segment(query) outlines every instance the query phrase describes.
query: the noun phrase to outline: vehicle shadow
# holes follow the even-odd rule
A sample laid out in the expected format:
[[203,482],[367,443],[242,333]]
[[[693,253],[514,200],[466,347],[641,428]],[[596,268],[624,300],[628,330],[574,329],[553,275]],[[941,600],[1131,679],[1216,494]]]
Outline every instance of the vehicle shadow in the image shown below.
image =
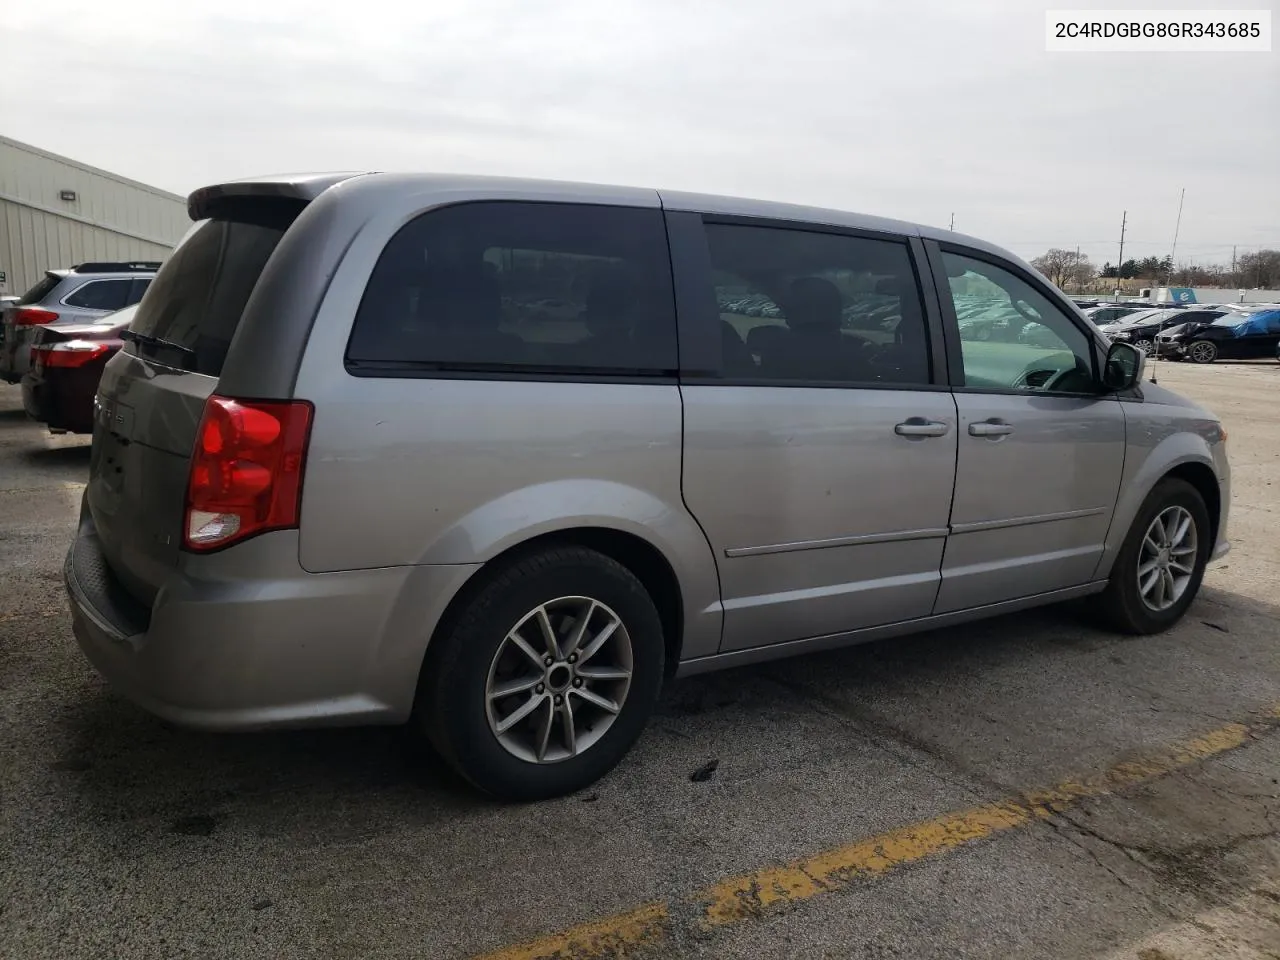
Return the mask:
[[50,467],[73,466],[80,468],[88,467],[92,446],[87,442],[82,444],[35,448],[23,451],[22,457],[31,465],[38,467]]
[[[302,842],[341,841],[379,829],[376,825],[407,818],[417,824],[482,815],[500,805],[480,797],[405,727],[215,734],[183,730],[151,717],[97,681],[82,697],[68,704],[69,752],[55,761],[54,769],[75,772],[77,788],[102,821],[161,820],[156,826],[178,834],[216,831],[222,812],[231,805],[238,824],[279,836],[283,830]],[[661,749],[681,754],[680,742],[705,736],[717,713],[729,710],[768,722],[777,713],[795,710],[814,685],[838,685],[842,697],[854,702],[901,695],[992,670],[1042,673],[1080,671],[1079,682],[1095,683],[1078,655],[1106,651],[1113,663],[1126,646],[1150,642],[1153,638],[1123,636],[1089,626],[1079,608],[1066,606],[1028,612],[954,628],[674,681],[662,695],[647,739],[667,737]],[[1230,630],[1228,619],[1261,615],[1280,622],[1280,609],[1206,587],[1185,620],[1203,635]],[[690,754],[672,771],[669,757],[654,758],[652,744],[642,764],[659,767],[674,787],[705,757]],[[1162,668],[1150,668],[1151,677],[1136,673],[1129,680],[1158,687],[1166,683]]]

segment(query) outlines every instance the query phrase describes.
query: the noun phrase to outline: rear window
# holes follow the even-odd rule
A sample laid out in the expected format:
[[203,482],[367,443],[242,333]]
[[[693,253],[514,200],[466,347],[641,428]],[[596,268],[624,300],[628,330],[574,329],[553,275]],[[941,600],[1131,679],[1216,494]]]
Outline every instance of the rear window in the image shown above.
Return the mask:
[[55,289],[61,281],[61,277],[52,273],[48,273],[34,285],[25,292],[17,301],[17,305],[25,305],[39,303]]
[[347,354],[348,368],[357,375],[451,370],[605,376],[673,375],[676,367],[676,335],[672,285],[662,214],[658,210],[569,204],[489,201],[462,204],[432,211],[410,222],[391,239],[375,266],[355,320]]
[[158,272],[131,325],[132,332],[165,341],[168,345],[135,341],[135,348],[142,354],[166,364],[217,377],[245,306],[266,264],[296,213],[257,217],[254,222],[210,219],[191,232]]

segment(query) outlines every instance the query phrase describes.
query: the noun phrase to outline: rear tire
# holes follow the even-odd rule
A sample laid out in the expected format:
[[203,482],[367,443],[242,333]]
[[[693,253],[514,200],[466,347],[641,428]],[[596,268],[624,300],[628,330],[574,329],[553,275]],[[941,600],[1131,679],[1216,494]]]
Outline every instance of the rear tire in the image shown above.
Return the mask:
[[517,557],[479,575],[484,577],[431,644],[421,677],[415,722],[449,765],[479,790],[502,800],[535,801],[574,792],[600,779],[622,759],[645,727],[662,685],[665,647],[661,621],[653,601],[633,573],[613,559],[590,549],[566,546]]
[[[1156,485],[1138,512],[1116,559],[1107,588],[1101,597],[1101,611],[1107,624],[1118,631],[1140,635],[1156,633],[1169,629],[1181,619],[1197,594],[1212,548],[1210,518],[1202,496],[1191,484],[1176,478],[1166,478]],[[1176,537],[1184,520],[1189,522],[1188,533]],[[1170,528],[1170,536],[1161,536],[1165,528]]]

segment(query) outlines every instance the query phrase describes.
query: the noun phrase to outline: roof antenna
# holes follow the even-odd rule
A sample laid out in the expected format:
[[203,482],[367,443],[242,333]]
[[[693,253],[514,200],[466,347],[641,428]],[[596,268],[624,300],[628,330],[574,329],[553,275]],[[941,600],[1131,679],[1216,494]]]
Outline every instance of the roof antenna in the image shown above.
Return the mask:
[[1153,384],[1158,384],[1156,373],[1156,369],[1160,352],[1160,335],[1165,328],[1165,324],[1168,318],[1168,314],[1174,311],[1165,309],[1167,310],[1162,311],[1165,315],[1160,321],[1156,331],[1152,339],[1150,381]]

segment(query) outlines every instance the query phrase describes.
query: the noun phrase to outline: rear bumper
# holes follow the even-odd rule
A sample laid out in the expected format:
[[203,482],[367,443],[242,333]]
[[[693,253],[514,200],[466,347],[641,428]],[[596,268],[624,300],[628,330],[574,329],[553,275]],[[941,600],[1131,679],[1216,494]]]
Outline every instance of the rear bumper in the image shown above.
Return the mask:
[[31,328],[6,326],[4,342],[0,344],[0,379],[13,384],[19,383],[30,368],[30,354],[31,336],[24,331]]
[[33,370],[21,378],[24,407],[30,418],[46,423],[50,430],[83,433],[93,433],[93,402],[101,372],[100,365],[86,369],[45,369],[41,377]]
[[21,387],[24,409],[28,417],[34,420],[43,422],[48,420],[48,412],[47,395],[42,384],[35,381],[33,375],[29,373],[21,379]]
[[[88,659],[112,686],[146,710],[181,726],[219,730],[404,722],[411,712],[422,657],[436,619],[473,567],[404,567],[310,575],[297,566],[297,532],[270,533],[213,556],[189,558],[192,569],[174,572],[149,609],[132,599],[113,578],[86,510],[63,570],[76,640]],[[243,575],[228,575],[231,556]]]

